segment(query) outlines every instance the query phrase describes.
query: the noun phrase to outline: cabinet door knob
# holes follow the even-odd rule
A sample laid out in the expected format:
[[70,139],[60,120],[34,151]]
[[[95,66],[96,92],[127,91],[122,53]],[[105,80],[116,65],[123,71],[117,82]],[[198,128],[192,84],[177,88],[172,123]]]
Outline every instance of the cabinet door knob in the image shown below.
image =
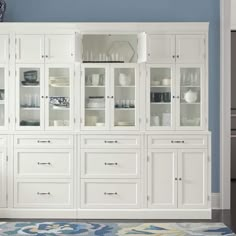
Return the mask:
[[175,177],[175,181],[179,180],[177,179],[179,178]]
[[182,181],[182,178],[179,178],[179,181]]
[[175,55],[173,55],[172,58],[175,58]]
[[114,192],[104,192],[104,195],[118,195],[118,193],[116,192],[112,193]]
[[50,195],[50,192],[37,192],[37,195]]
[[177,59],[178,58],[181,56],[177,55]]
[[42,162],[38,162],[37,164],[40,165],[51,165],[51,163],[49,162],[44,162],[46,163]]
[[116,165],[117,167],[118,163],[117,162],[113,163],[111,162],[109,163],[105,162],[104,165],[112,166]]

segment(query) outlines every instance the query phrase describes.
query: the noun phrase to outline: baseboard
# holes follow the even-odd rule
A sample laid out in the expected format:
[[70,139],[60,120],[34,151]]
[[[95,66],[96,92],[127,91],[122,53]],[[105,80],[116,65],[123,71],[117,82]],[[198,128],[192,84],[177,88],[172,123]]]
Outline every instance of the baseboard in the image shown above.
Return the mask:
[[212,193],[212,209],[221,209],[220,193]]

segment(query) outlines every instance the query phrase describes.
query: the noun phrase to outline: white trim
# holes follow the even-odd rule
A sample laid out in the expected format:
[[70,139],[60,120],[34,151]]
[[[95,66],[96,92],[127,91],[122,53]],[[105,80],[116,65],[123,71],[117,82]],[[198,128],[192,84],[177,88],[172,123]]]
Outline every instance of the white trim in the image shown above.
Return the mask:
[[156,210],[146,209],[140,210],[142,209],[131,209],[125,210],[115,209],[90,209],[92,210],[78,209],[77,213],[75,209],[23,209],[25,208],[17,209],[11,208],[9,209],[0,209],[0,218],[29,218],[36,219],[43,218],[66,219],[192,219],[190,220],[197,219],[211,219],[212,215],[211,209],[183,209],[185,210],[179,209],[174,210],[166,209]]
[[212,209],[221,209],[221,199],[220,198],[221,194],[219,193],[212,193]]
[[231,105],[231,82],[230,63],[231,65],[230,58],[230,3],[232,3],[228,0],[220,0],[221,18],[221,67],[220,90],[220,95],[221,99],[220,104],[220,181],[221,203],[221,209],[230,209],[230,142],[230,127],[231,119],[230,121]]

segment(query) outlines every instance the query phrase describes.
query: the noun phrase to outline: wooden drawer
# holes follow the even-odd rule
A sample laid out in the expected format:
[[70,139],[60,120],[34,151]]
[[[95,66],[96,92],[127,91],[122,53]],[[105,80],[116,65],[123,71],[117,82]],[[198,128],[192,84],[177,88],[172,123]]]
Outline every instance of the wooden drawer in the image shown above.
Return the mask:
[[16,177],[32,178],[32,177],[36,178],[40,177],[41,178],[54,178],[56,177],[61,178],[65,178],[72,177],[73,154],[72,150],[68,149],[59,149],[55,150],[51,149],[17,149],[15,152],[15,173]]
[[117,209],[126,208],[140,208],[140,184],[138,181],[126,180],[108,180],[110,181],[102,180],[98,180],[92,179],[90,180],[82,180],[81,185],[82,192],[81,201],[81,208],[93,208],[108,209],[106,208],[114,209],[119,208]]
[[204,135],[152,135],[148,136],[148,148],[200,148],[207,147],[207,142],[208,138],[207,135],[203,136]]
[[73,135],[16,135],[14,138],[14,142],[15,148],[30,148],[35,147],[35,148],[39,147],[54,148],[72,148],[73,146]]
[[27,181],[15,182],[14,197],[14,207],[37,208],[71,208],[73,205],[73,196],[72,192],[73,188],[72,183],[64,181],[54,181],[31,180]]
[[81,148],[140,148],[141,146],[140,142],[141,144],[140,136],[128,135],[82,135],[81,138]]
[[140,178],[140,151],[136,149],[127,150],[121,149],[83,149],[81,152],[81,177],[84,178]]
[[0,147],[2,148],[5,147],[3,148],[7,147],[7,136],[1,135],[0,136]]

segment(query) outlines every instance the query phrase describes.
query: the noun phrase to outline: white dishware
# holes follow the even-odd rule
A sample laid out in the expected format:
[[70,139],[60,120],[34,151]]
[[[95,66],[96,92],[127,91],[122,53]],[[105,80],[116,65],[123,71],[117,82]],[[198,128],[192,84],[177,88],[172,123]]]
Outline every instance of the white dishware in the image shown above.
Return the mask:
[[190,89],[190,90],[187,91],[184,95],[184,100],[188,103],[193,103],[197,101],[198,97],[197,92],[195,92]]
[[105,126],[105,123],[101,122],[97,122],[96,125],[97,127],[101,127]]
[[154,116],[151,117],[151,122],[153,126],[159,126],[160,124],[160,120],[159,116],[154,115]]
[[171,82],[171,79],[169,78],[163,78],[162,81],[162,85],[165,86],[170,86]]
[[89,126],[96,126],[97,121],[98,117],[96,116],[91,116],[93,115],[89,116],[86,116],[86,125]]
[[99,85],[100,75],[98,74],[92,74],[92,85],[96,86]]
[[155,86],[156,86],[160,85],[160,81],[156,80],[157,81],[152,81],[152,85]]
[[53,122],[54,126],[63,126],[64,125],[64,121],[62,120],[54,120]]
[[125,74],[124,73],[120,73],[119,76],[119,84],[122,86],[126,86],[130,84],[131,80],[131,78]]
[[163,113],[162,116],[162,126],[170,126],[171,124],[171,114],[169,113]]

